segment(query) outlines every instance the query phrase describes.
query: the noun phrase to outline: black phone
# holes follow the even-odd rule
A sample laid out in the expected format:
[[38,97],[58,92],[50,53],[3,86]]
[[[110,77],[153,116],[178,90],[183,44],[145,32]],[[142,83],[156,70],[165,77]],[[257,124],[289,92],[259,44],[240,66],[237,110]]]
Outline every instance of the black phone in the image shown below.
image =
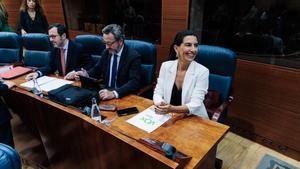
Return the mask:
[[118,117],[119,116],[123,116],[132,114],[137,113],[139,112],[137,108],[135,107],[129,107],[131,108],[120,109],[122,110],[117,110]]

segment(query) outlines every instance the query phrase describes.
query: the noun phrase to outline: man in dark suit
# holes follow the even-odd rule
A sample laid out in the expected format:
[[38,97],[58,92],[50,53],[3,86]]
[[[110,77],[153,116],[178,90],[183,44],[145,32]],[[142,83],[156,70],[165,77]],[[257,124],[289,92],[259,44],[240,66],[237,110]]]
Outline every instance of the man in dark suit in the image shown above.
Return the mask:
[[89,76],[99,79],[103,79],[103,81],[107,89],[100,90],[99,93],[100,99],[105,100],[116,98],[120,98],[134,92],[139,89],[140,85],[140,76],[141,58],[139,54],[133,49],[124,44],[124,36],[122,32],[122,28],[118,25],[114,24],[111,24],[102,29],[103,36],[103,40],[107,48],[103,51],[101,59],[98,62],[93,68],[87,71],[83,69],[74,73],[71,73],[65,78],[70,79],[79,79],[79,75],[88,77]]
[[[14,147],[14,143],[12,134],[10,121],[12,117],[7,107],[2,100],[1,98],[0,101],[0,143],[3,143],[8,145],[12,147]],[[0,95],[2,96],[7,92],[9,88],[13,87],[16,84],[10,81],[3,81],[5,82],[0,82]]]
[[65,76],[69,73],[73,71],[77,71],[81,68],[88,69],[92,67],[92,61],[91,56],[86,55],[82,55],[82,46],[76,42],[72,41],[67,38],[66,31],[67,31],[65,26],[61,24],[54,24],[49,26],[48,30],[48,34],[51,42],[52,42],[54,49],[52,50],[50,66],[46,66],[41,68],[36,72],[29,74],[26,78],[27,80],[52,73],[58,74],[61,76]]

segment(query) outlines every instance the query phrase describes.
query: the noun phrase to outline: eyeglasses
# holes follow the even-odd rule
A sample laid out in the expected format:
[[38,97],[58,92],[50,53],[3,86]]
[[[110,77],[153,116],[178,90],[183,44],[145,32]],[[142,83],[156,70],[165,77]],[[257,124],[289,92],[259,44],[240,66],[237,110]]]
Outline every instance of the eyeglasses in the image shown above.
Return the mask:
[[110,46],[114,44],[114,43],[118,41],[116,40],[112,42],[107,42],[103,41],[104,45],[106,45]]

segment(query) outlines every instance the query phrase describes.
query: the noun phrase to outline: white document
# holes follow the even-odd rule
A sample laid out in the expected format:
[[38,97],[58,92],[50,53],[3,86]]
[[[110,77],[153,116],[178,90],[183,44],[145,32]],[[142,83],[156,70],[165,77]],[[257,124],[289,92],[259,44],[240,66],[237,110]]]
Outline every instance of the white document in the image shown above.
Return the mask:
[[51,91],[52,90],[56,89],[67,84],[71,84],[74,82],[62,79],[56,79],[52,81],[51,81],[40,86],[41,90],[47,92]]
[[[40,86],[45,84],[51,81],[53,81],[57,79],[57,78],[47,76],[43,76],[37,79],[37,81],[38,85]],[[34,83],[33,80],[29,80],[31,81],[28,81],[24,83],[20,84],[20,86],[31,89],[34,87]]]
[[159,127],[171,118],[171,115],[167,114],[166,115],[162,115],[156,114],[154,110],[154,106],[151,106],[142,112],[131,118],[127,120],[127,122],[149,133],[150,133]]
[[[72,84],[74,82],[68,80],[60,79],[53,77],[45,76],[43,76],[39,78],[38,77],[37,82],[40,87],[42,91],[48,92],[48,91],[56,89],[64,85],[68,84]],[[19,85],[22,87],[23,87],[31,89],[34,87],[34,84],[32,80],[21,84]]]

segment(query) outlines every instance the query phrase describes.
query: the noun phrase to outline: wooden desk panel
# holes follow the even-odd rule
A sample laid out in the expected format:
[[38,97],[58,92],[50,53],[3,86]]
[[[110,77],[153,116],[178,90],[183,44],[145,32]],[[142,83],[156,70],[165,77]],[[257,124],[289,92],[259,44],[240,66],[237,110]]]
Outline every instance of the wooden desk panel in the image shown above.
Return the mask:
[[[19,114],[24,114],[32,120],[34,126],[37,128],[47,154],[51,167],[56,169],[65,168],[149,168],[177,168],[178,164],[151,150],[129,137],[137,138],[147,137],[168,142],[184,153],[193,157],[185,168],[213,168],[217,144],[230,127],[207,120],[204,120],[198,117],[192,117],[181,120],[172,125],[166,125],[149,134],[125,122],[126,120],[134,115],[117,118],[112,124],[110,128],[102,125],[98,123],[74,109],[60,105],[43,98],[36,96],[31,93],[19,88],[14,88],[9,94],[6,100],[11,105],[13,110]],[[135,95],[131,95],[124,98],[103,102],[103,104],[115,104],[119,108],[124,108],[132,106],[136,106],[141,111],[153,104],[152,101]],[[108,118],[112,118],[116,115],[115,112],[103,112]],[[23,77],[13,80],[18,84],[23,83]],[[126,135],[120,134],[125,132]],[[15,105],[16,99],[18,103]]]

